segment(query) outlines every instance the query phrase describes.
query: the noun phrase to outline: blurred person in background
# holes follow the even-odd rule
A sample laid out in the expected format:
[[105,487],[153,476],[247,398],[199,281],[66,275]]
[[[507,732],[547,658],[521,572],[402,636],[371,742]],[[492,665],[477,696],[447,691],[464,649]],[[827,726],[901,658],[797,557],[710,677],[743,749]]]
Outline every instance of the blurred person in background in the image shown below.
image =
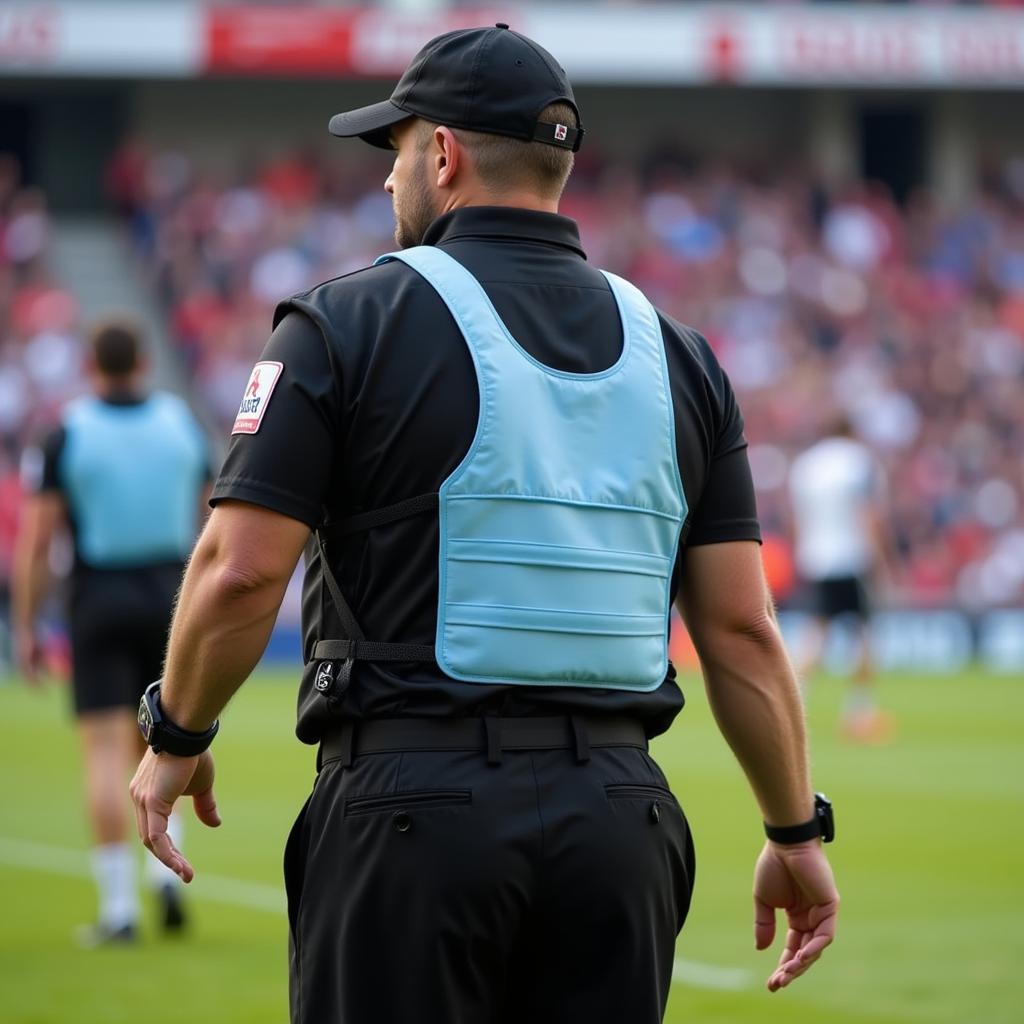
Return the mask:
[[151,745],[131,785],[142,842],[187,880],[194,872],[165,830],[168,812],[187,793],[201,822],[218,826],[210,748],[220,712],[260,659],[297,560],[305,548],[304,655],[296,734],[319,747],[317,784],[294,824],[284,855],[292,953],[292,1020],[296,1023],[520,1020],[655,1023],[664,1017],[678,932],[688,914],[695,858],[686,818],[648,750],[648,738],[665,732],[684,702],[666,653],[670,603],[678,597],[700,655],[717,721],[755,791],[768,836],[754,873],[756,947],[770,946],[780,907],[788,922],[785,946],[767,984],[775,992],[815,964],[834,934],[839,901],[821,840],[832,838],[828,803],[812,793],[799,695],[763,580],[757,518],[741,417],[729,383],[703,337],[657,311],[634,286],[587,263],[575,223],[557,210],[582,132],[571,86],[553,56],[504,25],[445,34],[423,47],[388,100],[332,118],[331,131],[395,151],[387,182],[401,251],[282,303],[269,344],[244,389],[227,460],[213,492],[214,510],[191,559],[172,629],[164,679],[146,692],[139,718]]
[[[36,623],[50,585],[49,557],[52,543],[63,526],[69,528],[75,551],[69,599],[73,702],[83,754],[86,805],[95,843],[92,860],[99,898],[98,920],[79,932],[79,942],[88,946],[135,941],[139,922],[134,849],[128,843],[129,816],[124,786],[144,750],[134,717],[142,691],[160,672],[174,598],[196,533],[210,475],[207,441],[186,404],[176,396],[143,389],[147,368],[139,332],[131,323],[108,323],[96,329],[91,340],[88,371],[94,393],[67,405],[59,427],[49,434],[39,449],[28,449],[23,457],[25,495],[15,551],[12,592],[14,641],[19,667],[27,680],[35,685],[45,668],[45,654]],[[148,877],[158,895],[164,929],[179,932],[186,921],[177,877],[156,862],[147,862]]]
[[798,572],[811,591],[814,620],[799,667],[801,677],[805,679],[817,670],[823,657],[828,627],[836,621],[848,622],[853,628],[856,652],[851,669],[851,685],[843,711],[843,731],[849,738],[864,742],[881,742],[888,738],[891,722],[877,707],[873,684],[874,672],[869,632],[872,582],[886,569],[885,510],[885,485],[881,467],[867,446],[855,438],[852,425],[844,414],[835,415],[825,437],[794,458],[789,483],[795,538],[795,559]]

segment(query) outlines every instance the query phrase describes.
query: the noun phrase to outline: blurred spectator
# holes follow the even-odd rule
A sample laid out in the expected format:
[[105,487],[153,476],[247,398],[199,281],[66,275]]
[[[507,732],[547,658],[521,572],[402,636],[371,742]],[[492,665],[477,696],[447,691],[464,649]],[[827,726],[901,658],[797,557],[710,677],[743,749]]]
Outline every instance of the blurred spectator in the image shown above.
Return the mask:
[[0,154],[0,444],[18,451],[31,432],[51,421],[55,409],[83,388],[80,379],[80,342],[76,332],[78,313],[75,298],[50,279],[47,261],[50,221],[44,197],[38,190],[17,187],[17,165]]
[[47,261],[51,224],[44,197],[39,190],[22,186],[20,166],[15,158],[0,151],[0,673],[10,662],[9,636],[6,627],[11,560],[20,498],[19,457],[27,442],[48,426],[64,403],[83,389],[80,377],[80,342],[76,332],[77,308],[73,297],[50,279]]
[[[790,530],[783,486],[793,454],[818,438],[832,409],[844,409],[893,482],[894,597],[915,604],[958,602],[977,608],[1024,600],[1024,476],[1024,407],[1019,399],[1024,363],[1024,170],[1008,164],[1004,180],[959,210],[947,210],[921,189],[900,209],[882,186],[869,182],[828,196],[811,179],[790,175],[773,179],[720,166],[700,168],[670,157],[626,163],[589,152],[581,159],[561,209],[578,221],[591,261],[635,280],[658,306],[706,333],[730,374],[743,405],[765,529],[780,538]],[[391,203],[381,188],[388,164],[377,157],[333,167],[307,154],[283,158],[221,182],[177,153],[155,155],[131,177],[142,189],[132,214],[151,225],[139,239],[199,394],[224,425],[231,421],[246,374],[269,333],[271,312],[278,298],[363,266],[393,246]]]

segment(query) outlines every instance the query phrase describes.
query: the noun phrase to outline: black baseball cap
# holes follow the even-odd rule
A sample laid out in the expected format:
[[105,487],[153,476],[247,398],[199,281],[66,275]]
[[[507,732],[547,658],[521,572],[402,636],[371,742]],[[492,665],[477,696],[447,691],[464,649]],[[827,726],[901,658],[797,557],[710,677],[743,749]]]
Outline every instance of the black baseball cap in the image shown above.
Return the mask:
[[[388,100],[332,116],[328,130],[340,137],[359,137],[380,148],[391,149],[389,127],[412,116],[445,126],[542,142],[574,151],[578,150],[584,135],[569,79],[550,53],[533,41],[499,22],[495,27],[452,31],[432,39],[416,54]],[[576,113],[578,127],[538,122],[538,117],[545,107],[557,101],[568,103]]]

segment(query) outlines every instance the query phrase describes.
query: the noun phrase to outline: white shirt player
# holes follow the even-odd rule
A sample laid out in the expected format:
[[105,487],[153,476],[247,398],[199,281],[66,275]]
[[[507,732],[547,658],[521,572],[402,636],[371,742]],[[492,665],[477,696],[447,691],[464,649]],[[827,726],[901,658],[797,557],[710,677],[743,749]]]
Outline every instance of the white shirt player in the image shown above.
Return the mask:
[[881,474],[873,456],[863,444],[846,437],[829,437],[817,443],[794,460],[790,475],[790,491],[795,523],[796,545],[795,554],[797,569],[804,578],[813,581],[840,577],[862,577],[871,567],[874,560],[874,543],[871,535],[870,512],[880,494]]

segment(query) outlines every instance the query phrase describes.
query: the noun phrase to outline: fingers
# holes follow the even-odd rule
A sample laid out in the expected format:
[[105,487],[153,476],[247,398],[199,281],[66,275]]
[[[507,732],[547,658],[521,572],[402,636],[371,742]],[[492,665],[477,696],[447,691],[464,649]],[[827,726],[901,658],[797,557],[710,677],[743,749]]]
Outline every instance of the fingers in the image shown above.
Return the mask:
[[757,950],[763,950],[769,947],[775,939],[776,923],[775,910],[755,895],[754,900],[754,926],[755,946]]
[[[175,846],[168,833],[168,820],[176,800],[188,783],[195,766],[184,759],[170,759],[155,754],[150,749],[144,756],[129,787],[129,791],[135,808],[137,829],[141,840],[154,856],[173,871],[185,882],[190,882],[195,875],[192,866]],[[211,790],[206,791],[208,811],[215,819],[216,813]]]
[[[834,938],[839,902],[832,871],[821,845],[808,843],[785,848],[768,844],[759,858],[755,873],[755,932],[760,950],[769,943],[761,943],[762,936],[770,938],[774,931],[768,927],[768,915],[775,908],[786,910],[789,925],[784,948],[775,969],[768,979],[767,988],[773,992],[785,987],[811,967]],[[765,905],[764,909],[756,905],[759,901]]]
[[218,827],[221,823],[213,790],[215,771],[212,755],[208,749],[198,756],[195,769],[183,793],[193,796],[194,811],[199,820],[209,827]]
[[188,861],[176,848],[167,831],[169,811],[150,809],[146,813],[147,833],[144,844],[160,861],[173,871],[186,883],[191,882],[194,876],[194,871]]
[[814,932],[791,928],[787,936],[786,946],[780,958],[779,965],[769,978],[767,984],[768,989],[773,992],[785,987],[808,970],[820,957],[825,948],[833,942],[835,914],[831,914]]
[[201,793],[195,794],[193,798],[193,804],[196,816],[201,822],[209,827],[218,827],[221,822],[212,788]]
[[816,936],[809,938],[798,954],[798,958],[801,963],[808,966],[816,961],[820,958],[822,952],[831,944],[833,940],[831,936]]
[[769,991],[774,992],[786,987],[808,970],[818,957],[811,960],[804,960],[801,952],[794,957],[778,967],[768,979],[767,986]]

